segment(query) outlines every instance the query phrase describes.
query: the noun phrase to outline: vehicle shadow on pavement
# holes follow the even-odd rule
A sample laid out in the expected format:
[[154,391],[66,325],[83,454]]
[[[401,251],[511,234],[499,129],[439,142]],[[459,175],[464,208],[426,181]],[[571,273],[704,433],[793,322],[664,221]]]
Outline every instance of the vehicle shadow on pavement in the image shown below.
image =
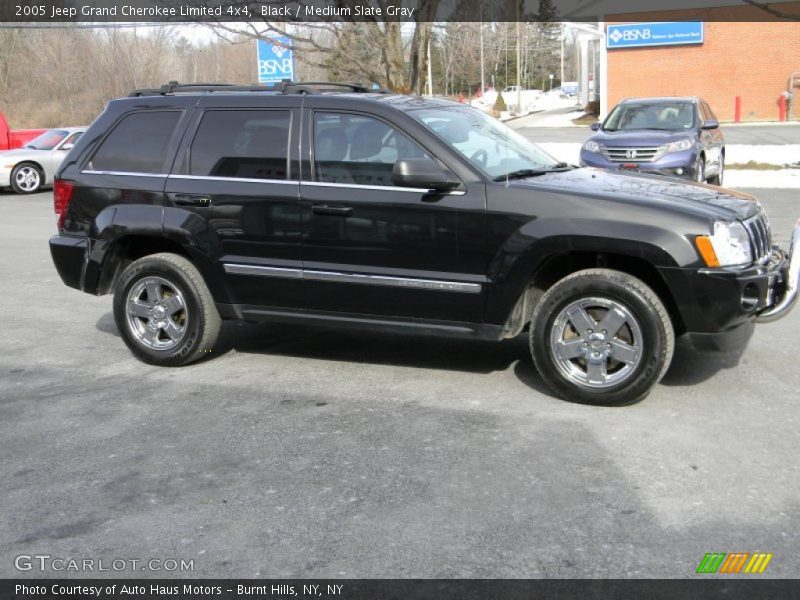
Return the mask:
[[[530,360],[527,350],[527,337],[523,336],[499,343],[488,341],[430,337],[331,328],[319,326],[292,325],[273,323],[256,324],[250,323],[224,322],[211,359],[231,352],[271,354],[350,362],[486,373],[506,369],[519,360]],[[120,337],[112,313],[108,312],[99,318],[96,324],[97,331]]]
[[698,384],[712,378],[721,370],[736,368],[741,359],[746,347],[726,352],[701,352],[694,348],[687,336],[681,336],[676,339],[674,356],[670,367],[661,382],[662,385],[671,386],[684,386]]
[[[486,374],[511,368],[520,381],[535,391],[552,398],[556,398],[537,371],[530,356],[526,331],[513,339],[500,342],[419,336],[329,328],[325,327],[269,323],[261,324],[225,322],[213,353],[197,362],[217,359],[232,351],[248,354],[271,354],[301,358],[430,369],[438,369]],[[668,386],[684,386],[698,384],[709,379],[724,369],[736,368],[745,349],[729,352],[698,352],[685,335],[677,339],[672,364],[660,384]],[[120,337],[112,313],[108,312],[99,318],[96,324],[97,331]]]

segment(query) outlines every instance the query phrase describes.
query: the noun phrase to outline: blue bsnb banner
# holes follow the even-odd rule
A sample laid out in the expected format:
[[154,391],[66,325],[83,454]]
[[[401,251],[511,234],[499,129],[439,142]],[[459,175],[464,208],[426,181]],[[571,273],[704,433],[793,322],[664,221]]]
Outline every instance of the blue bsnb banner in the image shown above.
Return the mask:
[[687,21],[685,22],[667,22],[635,23],[609,26],[606,33],[606,44],[608,49],[652,46],[698,44],[703,44],[703,21]]
[[294,80],[294,68],[293,53],[290,39],[282,36],[277,36],[269,40],[259,39],[257,43],[258,82],[264,84],[276,83],[285,79]]

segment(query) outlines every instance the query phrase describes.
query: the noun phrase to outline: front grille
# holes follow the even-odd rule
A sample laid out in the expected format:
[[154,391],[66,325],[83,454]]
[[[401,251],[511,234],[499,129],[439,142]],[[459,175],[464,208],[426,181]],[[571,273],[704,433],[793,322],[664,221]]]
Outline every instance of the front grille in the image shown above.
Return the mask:
[[608,159],[614,162],[651,162],[656,159],[660,149],[659,147],[605,147],[605,154]]
[[744,222],[750,237],[754,262],[763,262],[767,260],[771,252],[772,243],[769,223],[767,219],[766,215],[763,211]]

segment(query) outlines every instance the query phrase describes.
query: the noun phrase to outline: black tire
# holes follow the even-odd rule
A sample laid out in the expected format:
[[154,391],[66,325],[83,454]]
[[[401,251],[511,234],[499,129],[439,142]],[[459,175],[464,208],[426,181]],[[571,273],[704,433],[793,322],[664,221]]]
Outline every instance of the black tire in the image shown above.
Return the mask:
[[222,322],[210,292],[199,271],[184,257],[169,253],[160,253],[144,257],[130,264],[121,274],[115,286],[113,308],[116,325],[126,344],[136,357],[148,363],[163,366],[180,366],[190,363],[211,352],[217,340]]
[[[560,280],[547,290],[533,310],[529,332],[529,346],[537,370],[548,385],[560,396],[570,401],[596,405],[614,406],[634,403],[644,399],[669,368],[674,349],[674,330],[666,308],[652,289],[636,277],[615,270],[595,268],[576,272]],[[599,326],[604,324],[611,330],[625,314],[627,319],[609,334]],[[587,316],[593,320],[584,322],[586,335],[580,334],[578,322]],[[591,378],[601,372],[593,384]],[[574,353],[580,354],[570,358],[565,357]],[[607,381],[598,384],[605,375]],[[565,315],[569,310],[575,317]],[[604,316],[615,317],[604,321]],[[556,352],[563,352],[557,359]]]
[[719,186],[723,186],[724,176],[724,154],[720,158],[719,171],[714,177],[710,178],[709,182],[714,185]]
[[704,183],[706,182],[705,169],[705,158],[701,155],[698,159],[695,168],[695,179],[697,182]]
[[[28,162],[24,162],[15,166],[12,171],[10,181],[12,189],[19,194],[32,194],[40,191],[44,183],[44,175],[42,169],[34,163]],[[19,175],[23,175],[24,183],[18,181]],[[26,174],[30,174],[30,177],[25,177]]]

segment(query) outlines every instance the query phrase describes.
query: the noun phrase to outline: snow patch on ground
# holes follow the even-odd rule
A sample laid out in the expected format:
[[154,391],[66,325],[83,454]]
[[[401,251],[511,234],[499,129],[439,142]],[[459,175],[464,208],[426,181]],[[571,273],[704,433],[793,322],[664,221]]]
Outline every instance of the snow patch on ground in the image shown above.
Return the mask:
[[775,171],[743,170],[726,170],[724,178],[724,183],[725,187],[739,188],[779,188],[800,189],[800,169],[783,169]]

